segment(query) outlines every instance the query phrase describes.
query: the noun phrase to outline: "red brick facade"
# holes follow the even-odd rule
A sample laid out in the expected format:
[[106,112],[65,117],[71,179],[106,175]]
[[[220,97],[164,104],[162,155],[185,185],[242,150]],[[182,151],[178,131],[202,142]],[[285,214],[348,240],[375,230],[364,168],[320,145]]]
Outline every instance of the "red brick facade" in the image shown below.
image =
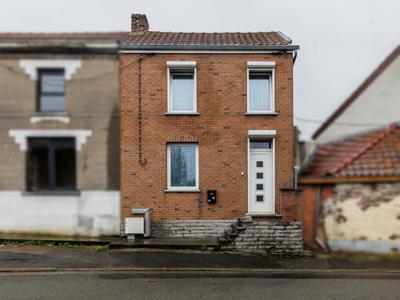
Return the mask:
[[[275,163],[275,205],[277,214],[282,214],[281,220],[292,221],[297,219],[297,203],[292,193],[280,189],[293,187],[293,144],[294,140],[293,113],[293,58],[291,54],[284,55],[260,54],[157,54],[144,57],[141,61],[141,101],[142,121],[141,125],[142,145],[142,154],[147,163],[143,166],[139,161],[139,111],[138,66],[139,54],[122,53],[120,57],[121,123],[121,219],[130,216],[131,208],[152,208],[154,220],[236,219],[248,212],[248,180],[247,175],[248,161],[247,136],[248,130],[276,130]],[[181,61],[196,61],[197,79],[197,110],[200,115],[164,115],[167,110],[167,61]],[[198,142],[199,156],[199,182],[200,192],[166,192],[167,186],[167,142]],[[275,109],[278,115],[265,115],[253,116],[245,115],[247,108],[247,61],[272,61],[276,62],[275,73]],[[216,204],[207,204],[207,191],[210,189],[218,191],[218,199]]]

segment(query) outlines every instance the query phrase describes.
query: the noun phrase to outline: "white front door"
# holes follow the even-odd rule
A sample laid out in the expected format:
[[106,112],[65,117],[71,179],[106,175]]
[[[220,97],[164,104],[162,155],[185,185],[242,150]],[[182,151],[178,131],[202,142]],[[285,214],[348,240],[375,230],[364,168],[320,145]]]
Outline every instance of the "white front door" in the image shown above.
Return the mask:
[[254,141],[250,140],[249,151],[249,193],[249,213],[274,213],[275,210],[274,205],[274,179],[273,168],[274,170],[273,161],[273,140],[261,141],[258,140]]

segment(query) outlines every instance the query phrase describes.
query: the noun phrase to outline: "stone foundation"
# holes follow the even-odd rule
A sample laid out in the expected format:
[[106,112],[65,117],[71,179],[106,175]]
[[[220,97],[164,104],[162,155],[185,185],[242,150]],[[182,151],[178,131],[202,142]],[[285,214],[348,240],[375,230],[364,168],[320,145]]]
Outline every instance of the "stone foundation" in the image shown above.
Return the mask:
[[253,221],[253,222],[245,225],[245,230],[239,232],[238,236],[234,238],[232,242],[222,247],[223,250],[234,250],[246,252],[259,253],[284,254],[301,254],[303,251],[302,222],[283,222]]
[[223,235],[225,230],[230,227],[230,225],[236,220],[172,220],[170,221],[166,221],[152,222],[152,229],[151,229],[153,237],[182,237],[193,238],[214,237],[218,237]]
[[[243,226],[246,228],[238,232],[237,236],[231,238],[230,242],[221,244],[221,249],[226,250],[256,253],[287,254],[301,254],[303,250],[303,239],[302,232],[303,228],[301,222],[267,221],[254,221]],[[231,229],[231,225],[237,220],[176,220],[172,221],[161,221],[152,223],[152,237],[183,237],[192,238],[215,237],[224,237],[226,230]]]

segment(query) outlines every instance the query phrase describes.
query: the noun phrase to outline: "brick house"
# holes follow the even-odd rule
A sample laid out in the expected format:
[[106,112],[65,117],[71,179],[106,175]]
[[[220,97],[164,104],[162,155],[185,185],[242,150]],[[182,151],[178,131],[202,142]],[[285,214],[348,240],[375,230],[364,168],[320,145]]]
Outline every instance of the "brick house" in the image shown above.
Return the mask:
[[[182,33],[150,31],[146,16],[134,14],[132,18],[132,30],[128,37],[121,45],[120,57],[121,131],[121,220],[132,216],[132,209],[147,208],[152,210],[152,235],[166,237],[219,237],[227,248],[253,251],[292,252],[302,251],[302,225],[298,220],[296,191],[293,186],[294,179],[293,74],[294,57],[298,46],[291,44],[291,40],[280,32],[238,33]],[[240,220],[248,222],[243,230],[243,223],[235,220],[245,216]]]
[[119,235],[120,204],[119,199],[119,124],[118,41],[126,34],[122,33],[49,33],[43,34],[27,33],[0,33],[0,158],[0,232],[3,236],[9,234],[26,234],[84,236]]

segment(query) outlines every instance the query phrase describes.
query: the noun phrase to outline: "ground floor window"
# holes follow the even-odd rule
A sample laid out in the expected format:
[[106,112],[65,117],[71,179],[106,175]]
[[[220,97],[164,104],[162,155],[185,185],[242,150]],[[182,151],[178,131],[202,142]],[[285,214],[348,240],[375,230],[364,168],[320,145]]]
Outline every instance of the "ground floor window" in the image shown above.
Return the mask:
[[28,141],[27,168],[27,189],[30,191],[70,191],[76,189],[76,163],[75,138],[29,138]]
[[198,144],[170,144],[167,146],[168,156],[168,190],[199,190],[198,152]]

